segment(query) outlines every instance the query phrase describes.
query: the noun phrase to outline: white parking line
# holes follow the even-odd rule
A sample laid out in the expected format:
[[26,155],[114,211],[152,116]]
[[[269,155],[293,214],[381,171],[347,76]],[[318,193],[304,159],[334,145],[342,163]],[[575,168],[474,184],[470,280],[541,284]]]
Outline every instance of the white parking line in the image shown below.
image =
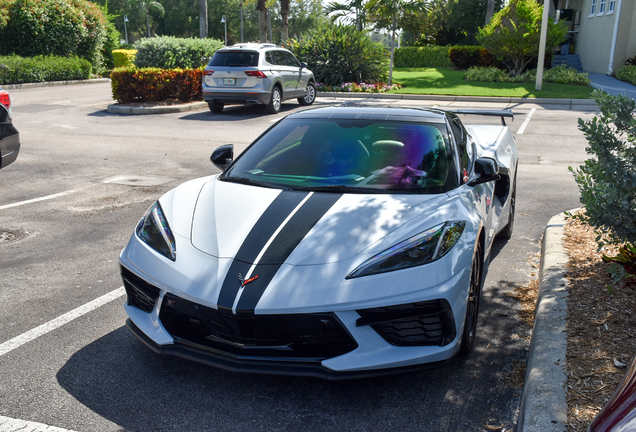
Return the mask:
[[518,135],[523,134],[532,117],[532,116],[536,110],[535,108],[532,108],[529,113],[525,120],[522,124],[517,133]]
[[[67,323],[104,305],[124,295],[125,291],[123,286],[115,290],[77,308],[50,321],[5,342],[0,345],[0,356],[5,354],[35,339],[60,327]],[[0,428],[0,432],[4,430]]]
[[78,191],[76,188],[75,190],[71,190],[63,192],[42,197],[23,201],[11,204],[0,206],[0,210],[6,209],[19,206],[28,204],[47,200],[56,198],[70,194]]
[[9,418],[9,417],[0,416],[0,432],[74,432],[74,431],[47,425],[45,424],[21,420]]

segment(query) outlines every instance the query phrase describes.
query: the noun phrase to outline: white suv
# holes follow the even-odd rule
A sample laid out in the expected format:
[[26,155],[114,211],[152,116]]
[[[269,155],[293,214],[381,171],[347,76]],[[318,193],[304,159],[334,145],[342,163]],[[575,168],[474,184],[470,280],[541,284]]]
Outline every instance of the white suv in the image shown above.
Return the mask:
[[296,98],[301,105],[312,105],[316,96],[314,74],[289,51],[273,44],[260,44],[246,43],[218,49],[203,72],[202,87],[203,97],[212,112],[221,112],[224,106],[230,104],[256,104],[265,105],[269,113],[279,113],[282,101]]

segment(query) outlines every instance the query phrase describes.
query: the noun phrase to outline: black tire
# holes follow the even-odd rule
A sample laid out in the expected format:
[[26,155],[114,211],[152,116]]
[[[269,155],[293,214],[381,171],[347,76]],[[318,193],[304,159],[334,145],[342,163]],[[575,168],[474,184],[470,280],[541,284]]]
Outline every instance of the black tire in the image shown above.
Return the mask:
[[508,239],[512,237],[514,226],[515,209],[516,201],[516,176],[513,184],[513,188],[510,200],[509,222],[499,234],[500,238]]
[[276,114],[280,111],[282,100],[282,96],[280,88],[278,86],[274,86],[271,96],[270,101],[266,108],[268,113],[272,114]]
[[315,86],[313,82],[310,82],[307,87],[306,94],[304,97],[300,97],[297,99],[300,105],[303,106],[307,106],[311,105],[315,101],[316,95],[316,91]]
[[473,257],[473,261],[471,270],[470,283],[465,321],[464,326],[459,353],[462,355],[466,355],[472,351],[475,343],[477,322],[481,290],[482,269],[483,261],[481,246],[478,244]]
[[224,104],[220,102],[215,101],[209,102],[208,101],[209,110],[215,113],[221,113],[224,107]]

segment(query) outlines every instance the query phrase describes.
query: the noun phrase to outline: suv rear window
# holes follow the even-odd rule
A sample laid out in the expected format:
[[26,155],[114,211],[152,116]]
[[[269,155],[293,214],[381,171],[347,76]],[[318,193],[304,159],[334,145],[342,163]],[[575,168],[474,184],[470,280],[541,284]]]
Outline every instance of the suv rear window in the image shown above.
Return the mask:
[[224,52],[216,52],[210,61],[208,65],[209,66],[245,67],[253,67],[258,65],[259,53],[254,51],[226,51]]

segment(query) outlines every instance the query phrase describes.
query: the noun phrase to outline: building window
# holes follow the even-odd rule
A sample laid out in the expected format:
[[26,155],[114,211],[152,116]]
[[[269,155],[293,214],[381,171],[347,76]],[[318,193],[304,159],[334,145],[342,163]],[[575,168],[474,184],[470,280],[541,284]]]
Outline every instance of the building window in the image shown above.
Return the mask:
[[599,9],[599,14],[603,14],[605,12],[606,0],[600,0]]
[[590,15],[591,16],[595,15],[596,12],[597,0],[592,0],[591,6]]
[[608,13],[610,13],[614,11],[615,10],[615,6],[616,0],[610,0],[609,2],[609,6]]

